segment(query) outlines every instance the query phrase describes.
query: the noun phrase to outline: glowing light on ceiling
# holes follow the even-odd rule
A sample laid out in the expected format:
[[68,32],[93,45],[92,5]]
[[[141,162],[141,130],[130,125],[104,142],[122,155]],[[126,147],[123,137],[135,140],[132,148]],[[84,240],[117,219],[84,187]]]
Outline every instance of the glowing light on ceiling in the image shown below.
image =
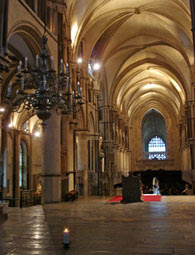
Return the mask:
[[101,66],[99,63],[95,63],[93,66],[93,70],[99,70]]
[[181,92],[181,89],[179,85],[174,79],[170,79],[171,81],[171,82],[177,90],[179,92]]
[[38,131],[37,130],[34,134],[35,137],[40,137],[40,132]]
[[153,69],[149,69],[149,71],[155,74],[162,76],[164,76],[160,71]]
[[71,32],[71,36],[72,44],[74,44],[74,43],[78,29],[78,25],[76,21],[72,27]]
[[161,71],[153,69],[149,69],[149,70],[153,75],[158,76],[158,78],[164,79],[163,80],[168,82],[169,80],[169,75]]
[[149,92],[147,93],[143,94],[145,95],[140,96],[140,99],[144,99],[142,98],[150,96],[155,92]]
[[150,83],[146,85],[144,85],[143,89],[149,89],[158,88],[162,86],[156,84]]
[[83,61],[83,59],[82,58],[78,58],[77,61],[77,63],[81,64]]

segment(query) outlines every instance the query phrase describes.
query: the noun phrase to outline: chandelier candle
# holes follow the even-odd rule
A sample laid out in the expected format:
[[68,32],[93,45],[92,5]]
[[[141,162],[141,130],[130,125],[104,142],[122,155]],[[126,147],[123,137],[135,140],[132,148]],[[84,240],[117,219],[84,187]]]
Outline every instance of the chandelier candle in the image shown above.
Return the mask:
[[53,56],[52,55],[50,59],[51,63],[51,70],[55,69],[54,68]]
[[21,66],[19,64],[17,68],[18,74],[22,73],[21,72]]
[[63,73],[64,71],[64,66],[63,59],[60,59],[60,73]]
[[38,69],[39,65],[39,55],[36,55],[36,69]]
[[67,62],[66,64],[66,73],[68,76],[69,72],[69,66]]
[[10,82],[8,88],[7,96],[10,97],[11,96],[12,86],[12,82]]
[[80,97],[82,97],[82,87],[80,87]]
[[28,59],[29,58],[25,57],[25,69],[27,69],[28,63]]
[[22,77],[21,80],[21,89],[23,92],[24,88],[24,77]]

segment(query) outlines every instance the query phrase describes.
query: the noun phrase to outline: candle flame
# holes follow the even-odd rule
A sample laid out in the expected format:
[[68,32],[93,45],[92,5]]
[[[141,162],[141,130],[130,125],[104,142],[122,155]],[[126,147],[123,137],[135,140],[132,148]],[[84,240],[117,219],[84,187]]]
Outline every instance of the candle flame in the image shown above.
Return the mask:
[[69,233],[69,232],[68,228],[65,228],[64,233]]

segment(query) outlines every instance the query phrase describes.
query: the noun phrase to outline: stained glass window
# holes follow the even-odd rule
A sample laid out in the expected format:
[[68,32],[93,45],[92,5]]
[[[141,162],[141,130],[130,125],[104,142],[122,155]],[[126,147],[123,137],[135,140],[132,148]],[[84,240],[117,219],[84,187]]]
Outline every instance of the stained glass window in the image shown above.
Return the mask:
[[149,159],[155,159],[155,158],[160,160],[165,159],[166,159],[166,146],[163,140],[159,137],[156,136],[154,137],[149,141],[148,145]]

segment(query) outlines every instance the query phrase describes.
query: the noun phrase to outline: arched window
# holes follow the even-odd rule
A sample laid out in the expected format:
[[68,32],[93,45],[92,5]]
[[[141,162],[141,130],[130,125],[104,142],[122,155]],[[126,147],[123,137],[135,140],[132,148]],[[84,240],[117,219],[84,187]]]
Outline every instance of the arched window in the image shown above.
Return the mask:
[[154,137],[149,141],[148,145],[149,159],[155,159],[155,158],[160,160],[165,159],[166,159],[166,146],[164,142],[160,137],[156,136]]
[[167,151],[166,125],[165,120],[161,113],[154,109],[150,109],[145,115],[142,121],[142,141],[143,155],[144,159],[149,159],[151,160],[156,158],[157,159],[161,160],[166,159]]
[[19,172],[19,187],[24,190],[27,190],[29,188],[29,184],[28,167],[28,160],[27,151],[27,147],[24,141],[21,141],[20,148],[20,154],[19,163],[20,167]]

